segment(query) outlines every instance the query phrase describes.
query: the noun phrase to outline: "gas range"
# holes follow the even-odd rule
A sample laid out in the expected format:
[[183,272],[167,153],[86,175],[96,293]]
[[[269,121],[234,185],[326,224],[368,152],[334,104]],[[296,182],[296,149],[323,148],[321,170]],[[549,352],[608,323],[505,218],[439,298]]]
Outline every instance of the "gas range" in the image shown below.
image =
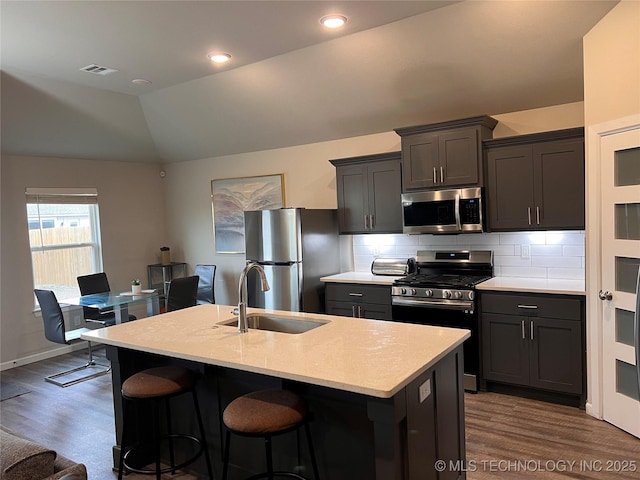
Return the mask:
[[491,251],[446,250],[448,251],[418,251],[416,258],[416,264],[417,272],[396,280],[392,287],[392,305],[398,305],[462,310],[467,313],[473,313],[475,309],[475,285],[493,276],[493,256]]

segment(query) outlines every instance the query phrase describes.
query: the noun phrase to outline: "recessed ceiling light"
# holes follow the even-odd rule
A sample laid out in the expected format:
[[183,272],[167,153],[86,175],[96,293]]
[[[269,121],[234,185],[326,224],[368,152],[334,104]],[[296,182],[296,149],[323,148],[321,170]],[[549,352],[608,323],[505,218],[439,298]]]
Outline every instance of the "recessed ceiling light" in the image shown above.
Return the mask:
[[150,85],[152,82],[148,80],[144,79],[135,79],[131,82],[137,85]]
[[328,28],[334,29],[343,26],[347,21],[347,17],[340,15],[328,15],[321,18],[320,21],[321,24]]
[[231,59],[231,55],[227,53],[219,52],[212,52],[207,55],[208,58],[212,61],[216,63],[222,63],[226,62]]

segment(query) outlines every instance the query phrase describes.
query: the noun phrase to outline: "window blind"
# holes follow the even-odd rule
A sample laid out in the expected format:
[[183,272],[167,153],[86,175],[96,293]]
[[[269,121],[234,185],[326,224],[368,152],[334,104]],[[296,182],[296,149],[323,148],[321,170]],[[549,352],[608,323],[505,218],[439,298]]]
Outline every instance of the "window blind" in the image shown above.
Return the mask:
[[25,191],[27,203],[46,204],[98,204],[98,196],[97,189],[93,188],[29,188]]

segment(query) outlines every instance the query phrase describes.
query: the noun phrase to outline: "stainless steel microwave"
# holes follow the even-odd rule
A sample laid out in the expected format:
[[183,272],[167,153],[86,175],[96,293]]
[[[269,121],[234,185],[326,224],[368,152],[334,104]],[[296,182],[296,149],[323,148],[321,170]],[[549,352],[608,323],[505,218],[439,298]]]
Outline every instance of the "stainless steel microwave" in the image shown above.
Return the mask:
[[483,232],[483,213],[482,188],[461,188],[444,190],[426,191],[402,194],[403,220],[403,233],[415,234],[420,233],[458,233]]

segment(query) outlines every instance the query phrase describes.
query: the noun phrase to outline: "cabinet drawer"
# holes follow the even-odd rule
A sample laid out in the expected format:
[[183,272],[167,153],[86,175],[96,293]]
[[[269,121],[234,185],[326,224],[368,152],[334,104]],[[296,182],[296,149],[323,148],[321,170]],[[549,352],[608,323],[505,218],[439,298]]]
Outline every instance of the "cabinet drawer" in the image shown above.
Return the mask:
[[481,293],[481,308],[482,312],[512,315],[537,316],[552,318],[575,320],[582,320],[582,303],[579,298],[575,298],[552,295],[542,295],[492,294]]
[[326,283],[326,301],[339,301],[355,303],[382,304],[391,306],[391,287],[387,286],[352,284],[348,284]]

